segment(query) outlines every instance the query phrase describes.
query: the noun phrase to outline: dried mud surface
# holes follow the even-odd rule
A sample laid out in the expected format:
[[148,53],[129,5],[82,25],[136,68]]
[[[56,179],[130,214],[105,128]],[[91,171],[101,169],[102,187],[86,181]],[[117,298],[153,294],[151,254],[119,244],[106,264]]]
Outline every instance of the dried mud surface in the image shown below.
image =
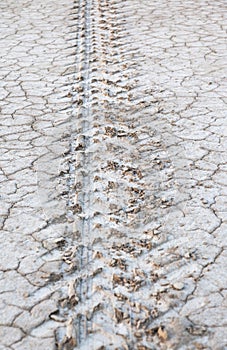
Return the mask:
[[226,129],[226,10],[224,1],[190,1],[162,0],[158,1],[82,0],[42,0],[38,2],[19,0],[16,4],[8,0],[0,4],[2,15],[1,42],[1,149],[0,174],[1,201],[0,304],[0,350],[52,349],[59,350],[195,350],[199,349],[220,350],[227,349],[226,326],[226,197]]

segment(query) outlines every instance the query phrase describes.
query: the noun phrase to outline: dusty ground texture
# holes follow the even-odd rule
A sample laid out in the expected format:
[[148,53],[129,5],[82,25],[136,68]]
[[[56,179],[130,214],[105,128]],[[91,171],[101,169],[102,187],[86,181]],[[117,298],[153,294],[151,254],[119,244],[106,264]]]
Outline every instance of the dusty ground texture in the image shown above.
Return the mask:
[[1,209],[0,292],[0,350],[91,350],[202,350],[227,350],[226,324],[227,320],[226,289],[227,283],[226,235],[227,221],[227,182],[226,67],[226,1],[126,0],[64,0],[17,1],[3,0],[0,5],[1,14],[0,67],[1,147],[0,170]]

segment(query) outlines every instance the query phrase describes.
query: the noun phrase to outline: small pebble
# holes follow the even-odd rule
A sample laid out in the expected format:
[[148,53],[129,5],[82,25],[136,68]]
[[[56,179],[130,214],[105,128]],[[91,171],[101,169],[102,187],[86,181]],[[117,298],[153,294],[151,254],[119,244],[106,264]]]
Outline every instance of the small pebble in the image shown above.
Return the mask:
[[182,290],[184,288],[184,284],[180,282],[177,282],[172,285],[175,290]]
[[158,333],[157,331],[158,336],[162,341],[166,341],[168,337],[168,334],[164,326],[160,326],[158,329]]

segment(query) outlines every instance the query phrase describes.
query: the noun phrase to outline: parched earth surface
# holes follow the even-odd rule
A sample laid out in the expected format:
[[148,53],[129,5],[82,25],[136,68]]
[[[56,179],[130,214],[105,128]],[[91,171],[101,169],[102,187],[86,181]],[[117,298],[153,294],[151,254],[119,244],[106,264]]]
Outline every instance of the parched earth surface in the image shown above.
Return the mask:
[[227,210],[227,141],[226,37],[227,11],[225,1],[184,0],[1,0],[0,5],[0,126],[1,147],[0,164],[0,350],[202,350],[227,350],[227,254],[226,250]]

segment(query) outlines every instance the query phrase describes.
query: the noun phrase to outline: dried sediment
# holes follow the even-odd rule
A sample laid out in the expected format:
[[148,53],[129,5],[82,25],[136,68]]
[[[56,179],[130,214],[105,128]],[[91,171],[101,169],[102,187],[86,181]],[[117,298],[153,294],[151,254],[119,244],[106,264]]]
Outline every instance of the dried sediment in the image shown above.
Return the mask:
[[1,258],[2,284],[1,304],[5,313],[0,327],[2,347],[6,349],[95,349],[138,349],[209,349],[220,350],[226,347],[224,316],[226,312],[224,301],[226,287],[224,269],[225,247],[223,243],[226,217],[224,208],[226,193],[224,108],[226,100],[223,91],[223,45],[224,13],[219,2],[205,5],[202,0],[188,3],[163,0],[158,5],[149,1],[87,0],[68,2],[58,0],[30,4],[19,1],[16,7],[9,1],[7,6],[1,4],[7,31],[3,39],[4,57],[8,64],[4,77],[2,112],[2,128],[4,144],[4,158],[1,164],[4,206],[2,224],[4,246],[8,254]]

